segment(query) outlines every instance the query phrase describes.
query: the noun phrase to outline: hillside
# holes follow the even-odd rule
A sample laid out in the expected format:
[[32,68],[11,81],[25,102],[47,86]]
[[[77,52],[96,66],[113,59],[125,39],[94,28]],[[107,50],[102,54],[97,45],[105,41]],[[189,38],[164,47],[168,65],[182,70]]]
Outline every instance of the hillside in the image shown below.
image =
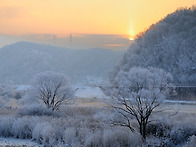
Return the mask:
[[102,49],[98,49],[78,50],[56,47],[48,45],[38,44],[27,42],[19,42],[14,44],[13,44],[0,48],[0,82],[14,81],[16,83],[25,83],[30,81],[34,75],[43,71],[47,71],[51,70],[52,71],[61,72],[66,74],[75,82],[82,79],[85,79],[86,76],[99,77],[107,77],[108,72],[114,67],[114,65],[118,63],[123,54],[123,51],[117,51]]
[[111,81],[115,76],[121,69],[126,71],[135,66],[146,67],[150,66],[163,69],[168,72],[169,72],[173,75],[175,84],[180,85],[196,85],[196,25],[196,7],[192,7],[194,8],[177,10],[177,11],[169,15],[157,23],[153,25],[145,32],[141,33],[127,51],[119,64],[115,68],[111,74]]

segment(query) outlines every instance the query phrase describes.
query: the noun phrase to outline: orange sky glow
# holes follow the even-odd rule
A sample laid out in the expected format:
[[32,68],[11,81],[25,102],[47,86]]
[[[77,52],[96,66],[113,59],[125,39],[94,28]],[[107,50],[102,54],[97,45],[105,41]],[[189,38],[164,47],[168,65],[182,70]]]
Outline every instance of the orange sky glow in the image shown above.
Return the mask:
[[177,8],[184,7],[190,7],[196,4],[195,0],[147,0],[102,0],[40,0],[42,1],[34,0],[1,0],[0,3],[0,33],[7,34],[34,34],[39,33],[53,34],[76,33],[101,34],[127,34],[133,36],[138,33],[148,28],[151,24],[156,22],[170,13],[174,12]]
[[136,0],[1,0],[0,3],[0,34],[8,35],[12,35],[41,34],[48,34],[61,35],[73,33],[78,34],[114,34],[127,36],[127,39],[133,40],[135,35],[145,30],[152,24],[157,22],[166,16],[170,13],[174,12],[176,9],[184,7],[190,7],[196,4],[195,0]]

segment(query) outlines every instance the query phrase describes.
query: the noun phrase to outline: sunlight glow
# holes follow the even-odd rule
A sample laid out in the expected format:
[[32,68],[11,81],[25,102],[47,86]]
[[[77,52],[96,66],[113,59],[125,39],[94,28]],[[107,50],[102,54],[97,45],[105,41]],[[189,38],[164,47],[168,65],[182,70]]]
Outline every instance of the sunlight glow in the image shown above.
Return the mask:
[[130,37],[129,40],[132,41],[135,39],[132,37]]

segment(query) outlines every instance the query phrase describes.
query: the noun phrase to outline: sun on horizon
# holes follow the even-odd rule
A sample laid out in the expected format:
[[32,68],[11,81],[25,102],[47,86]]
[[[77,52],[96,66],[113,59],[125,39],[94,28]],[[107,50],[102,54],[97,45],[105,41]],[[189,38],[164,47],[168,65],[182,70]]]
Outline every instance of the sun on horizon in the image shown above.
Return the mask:
[[132,37],[130,37],[129,40],[132,41],[135,39]]

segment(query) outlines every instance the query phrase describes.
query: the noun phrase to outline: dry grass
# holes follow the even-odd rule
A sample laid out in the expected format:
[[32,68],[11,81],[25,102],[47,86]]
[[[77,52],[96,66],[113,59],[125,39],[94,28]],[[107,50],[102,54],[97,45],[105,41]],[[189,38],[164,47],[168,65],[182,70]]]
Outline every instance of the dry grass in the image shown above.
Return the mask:
[[[73,105],[73,106],[88,107],[99,108],[103,108],[109,106],[103,101],[105,101],[104,99],[94,98],[78,98]],[[165,107],[166,112],[172,112],[187,113],[196,114],[196,105],[192,104],[166,104]]]
[[0,115],[10,115],[17,114],[18,113],[18,109],[12,108],[0,108]]
[[89,107],[100,108],[108,106],[107,105],[106,103],[105,105],[104,99],[94,98],[78,98],[73,105],[76,106],[85,107]]
[[183,113],[192,114],[196,114],[196,105],[192,104],[166,104],[165,106],[166,108],[166,112],[176,112]]

